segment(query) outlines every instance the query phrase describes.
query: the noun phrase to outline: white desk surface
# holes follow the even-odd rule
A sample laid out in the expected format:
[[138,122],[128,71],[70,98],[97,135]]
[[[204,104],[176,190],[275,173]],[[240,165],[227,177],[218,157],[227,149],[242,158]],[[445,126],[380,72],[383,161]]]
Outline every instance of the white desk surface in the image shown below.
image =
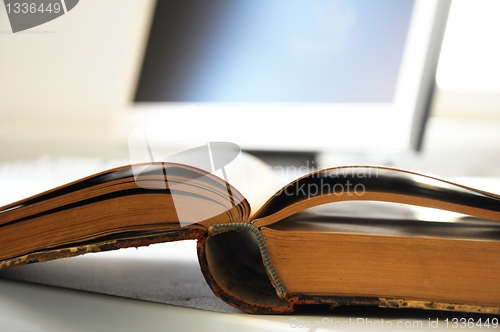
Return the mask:
[[[389,316],[379,315],[363,315],[360,311],[358,316],[340,316],[326,313],[306,316],[290,315],[268,316],[244,314],[227,314],[138,300],[117,297],[21,282],[0,279],[0,330],[5,332],[30,331],[34,332],[49,331],[53,332],[86,331],[219,331],[383,331],[391,330],[418,331],[432,331],[475,330],[480,331],[499,330],[491,325],[492,316],[459,316],[452,314],[430,312],[427,316],[425,312],[418,315],[409,316],[402,310],[400,316],[391,311]],[[487,317],[490,321],[490,328],[477,325],[480,318],[483,322]],[[468,323],[453,322],[453,317],[466,318]],[[472,327],[468,326],[472,321],[476,325]]]

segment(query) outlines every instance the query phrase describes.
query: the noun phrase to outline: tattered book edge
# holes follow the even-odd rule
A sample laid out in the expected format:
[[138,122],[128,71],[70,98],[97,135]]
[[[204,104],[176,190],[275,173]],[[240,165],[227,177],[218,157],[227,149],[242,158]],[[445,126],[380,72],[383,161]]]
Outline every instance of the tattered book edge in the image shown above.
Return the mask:
[[382,308],[395,309],[416,309],[431,310],[487,314],[500,315],[500,307],[494,306],[471,304],[456,303],[432,301],[409,299],[374,297],[356,297],[334,296],[318,296],[302,294],[294,294],[287,298],[293,308],[302,305],[329,305],[333,309],[342,306],[374,306]]
[[496,315],[500,314],[500,307],[494,306],[479,305],[469,304],[449,303],[445,302],[425,301],[413,300],[395,299],[387,298],[379,298],[380,302],[379,302],[378,306],[384,308],[408,308],[417,309],[434,310],[447,311],[462,312],[473,313],[492,314]]
[[17,257],[0,261],[0,270],[11,268],[38,262],[44,262],[56,259],[74,257],[89,253],[94,253],[115,250],[123,248],[148,246],[152,244],[159,243],[193,239],[197,239],[206,236],[207,231],[205,227],[196,225],[189,225],[191,226],[160,232],[150,233],[146,235],[142,235],[119,238],[108,239],[92,243],[88,243],[76,244],[71,246],[51,249],[31,253]]

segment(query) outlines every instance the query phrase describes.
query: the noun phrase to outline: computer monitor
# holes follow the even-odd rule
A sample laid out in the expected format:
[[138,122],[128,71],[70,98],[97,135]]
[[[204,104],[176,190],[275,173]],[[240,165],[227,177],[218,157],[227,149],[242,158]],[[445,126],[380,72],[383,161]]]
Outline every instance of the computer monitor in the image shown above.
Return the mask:
[[207,141],[229,141],[251,150],[305,151],[398,152],[419,149],[432,95],[439,52],[450,2],[446,0],[329,0],[299,1],[277,0],[225,0],[185,1],[163,0],[157,2],[134,100],[133,117],[142,123],[149,123],[156,133],[150,133],[150,139],[157,139],[167,145],[188,146]]

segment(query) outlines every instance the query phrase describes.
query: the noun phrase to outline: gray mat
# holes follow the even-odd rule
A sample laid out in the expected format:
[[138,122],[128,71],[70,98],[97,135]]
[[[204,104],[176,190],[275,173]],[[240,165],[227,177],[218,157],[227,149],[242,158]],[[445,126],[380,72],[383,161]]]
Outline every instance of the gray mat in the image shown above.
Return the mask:
[[186,247],[168,243],[158,246],[167,252],[160,258],[157,251],[152,253],[146,248],[134,249],[123,252],[116,252],[89,254],[83,256],[33,264],[2,271],[0,271],[0,278],[10,279],[118,296],[170,304],[187,307],[227,313],[239,313],[242,312],[230,306],[215,296],[207,284],[201,272],[195,255],[177,252],[179,257],[175,258],[176,251],[182,250]]

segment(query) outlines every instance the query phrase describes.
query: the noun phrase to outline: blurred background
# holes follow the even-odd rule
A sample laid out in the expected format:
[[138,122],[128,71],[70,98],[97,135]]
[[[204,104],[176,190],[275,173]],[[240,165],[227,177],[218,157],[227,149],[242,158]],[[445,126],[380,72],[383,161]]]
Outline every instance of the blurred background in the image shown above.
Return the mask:
[[[147,42],[147,37],[155,5],[155,1],[83,0],[74,9],[58,19],[25,31],[12,34],[5,7],[0,6],[0,163],[48,158],[72,157],[128,160],[127,137],[131,127],[124,120],[132,106]],[[447,176],[500,176],[500,60],[500,45],[497,41],[497,34],[500,29],[500,2],[495,0],[453,0],[451,7],[437,72],[437,86],[421,151],[374,156],[345,151],[312,151],[320,165],[333,165],[357,163],[379,163]],[[291,156],[293,151],[289,151],[281,157]],[[367,137],[361,137],[359,144],[363,144]],[[171,125],[166,118],[165,128]]]

